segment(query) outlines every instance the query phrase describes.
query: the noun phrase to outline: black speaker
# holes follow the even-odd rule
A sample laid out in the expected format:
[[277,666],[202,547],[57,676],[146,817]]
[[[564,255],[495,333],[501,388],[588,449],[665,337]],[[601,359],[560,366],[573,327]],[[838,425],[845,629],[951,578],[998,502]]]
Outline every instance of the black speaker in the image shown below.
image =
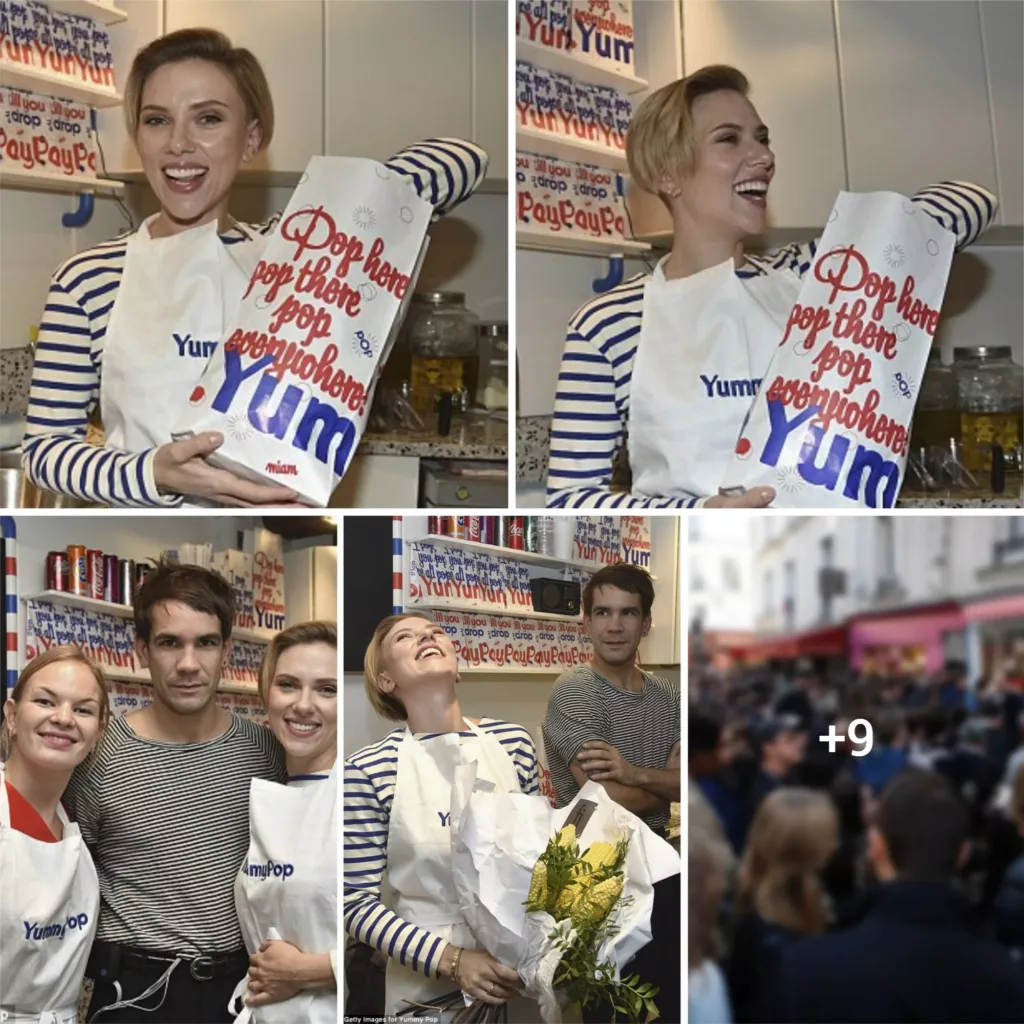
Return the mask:
[[581,601],[581,587],[579,583],[547,578],[535,578],[530,580],[534,611],[575,617],[579,614]]

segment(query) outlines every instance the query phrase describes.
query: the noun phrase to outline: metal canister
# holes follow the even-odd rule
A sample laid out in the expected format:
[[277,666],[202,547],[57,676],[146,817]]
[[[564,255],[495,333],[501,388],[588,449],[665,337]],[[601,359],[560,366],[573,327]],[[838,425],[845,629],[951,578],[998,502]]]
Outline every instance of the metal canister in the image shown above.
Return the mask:
[[467,540],[479,543],[482,537],[482,516],[467,516]]
[[509,547],[509,537],[508,530],[510,517],[499,516],[494,518],[494,545],[501,547]]
[[136,590],[136,578],[137,567],[132,559],[119,559],[118,566],[119,585],[118,590],[120,604],[131,606],[134,602]]
[[506,518],[508,519],[508,541],[507,545],[510,549],[517,550],[524,550],[524,517],[520,516],[511,516]]
[[537,516],[530,519],[533,535],[534,546],[526,548],[539,554],[550,555],[555,555],[555,521],[553,516]]
[[66,551],[51,551],[47,553],[46,568],[46,590],[66,592],[69,586],[69,559]]
[[450,519],[450,536],[454,539],[466,540],[467,535],[467,516],[453,516],[448,519]]
[[86,547],[82,545],[68,545],[67,552],[69,565],[68,572],[68,592],[81,596],[88,596],[89,589],[88,585]]
[[105,554],[103,558],[103,600],[109,602],[117,604],[121,603],[120,594],[120,559],[115,555]]
[[523,539],[524,537],[523,549],[527,552],[533,553],[537,552],[537,540],[536,523],[537,517],[530,516],[524,518],[524,526]]
[[88,596],[95,600],[102,600],[104,585],[104,553],[97,549],[88,549],[86,554],[87,566],[87,574]]

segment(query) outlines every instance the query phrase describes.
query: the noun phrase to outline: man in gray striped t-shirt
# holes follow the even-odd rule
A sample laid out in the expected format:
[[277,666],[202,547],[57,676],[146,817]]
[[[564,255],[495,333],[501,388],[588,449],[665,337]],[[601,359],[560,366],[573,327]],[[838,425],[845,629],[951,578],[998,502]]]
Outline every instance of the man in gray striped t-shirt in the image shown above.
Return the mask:
[[230,585],[212,572],[197,567],[163,565],[147,578],[135,600],[136,653],[152,678],[152,704],[123,718],[114,717],[96,756],[77,769],[64,799],[94,856],[101,890],[100,924],[86,973],[95,983],[87,1020],[103,1007],[100,1024],[146,1021],[156,1024],[208,1024],[233,1021],[227,1005],[237,983],[247,974],[248,958],[235,912],[233,884],[247,853],[249,788],[253,777],[285,782],[283,755],[271,731],[218,707],[215,699],[223,665],[229,654],[234,608]]
[[680,802],[680,766],[681,706],[679,689],[666,680],[643,671],[635,663],[640,642],[650,629],[655,588],[647,571],[623,563],[605,567],[593,575],[583,591],[584,623],[593,642],[593,661],[564,672],[555,683],[542,728],[546,756],[560,806],[570,803],[588,779],[601,783],[614,800],[642,818],[659,834],[664,834],[671,802]]

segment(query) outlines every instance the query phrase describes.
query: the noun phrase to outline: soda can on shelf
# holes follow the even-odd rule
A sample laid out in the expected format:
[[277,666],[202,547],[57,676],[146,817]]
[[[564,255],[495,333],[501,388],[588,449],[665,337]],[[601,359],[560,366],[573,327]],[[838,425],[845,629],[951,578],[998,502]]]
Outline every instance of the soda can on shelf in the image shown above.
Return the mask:
[[46,590],[66,592],[69,587],[69,559],[66,551],[51,551],[47,554],[46,567]]
[[136,591],[137,567],[132,559],[119,559],[119,585],[118,589],[119,595],[119,603],[129,606],[133,605]]
[[103,565],[104,553],[97,549],[88,549],[87,554],[87,574],[88,596],[95,600],[103,600]]
[[524,537],[523,549],[527,552],[533,553],[537,551],[536,524],[537,517],[529,516],[531,517],[524,517],[524,524],[523,539]]
[[491,545],[495,544],[496,523],[500,517],[486,516],[481,517],[481,543]]
[[103,558],[103,600],[117,604],[121,603],[120,592],[120,559],[115,555],[106,554]]
[[466,516],[467,524],[467,540],[480,543],[482,539],[482,516]]
[[86,548],[84,545],[68,545],[67,552],[69,565],[68,572],[68,593],[80,596],[88,596],[89,590],[88,584]]
[[524,517],[520,516],[509,516],[508,519],[508,541],[507,545],[510,549],[517,550],[524,550]]
[[428,516],[428,535],[435,536],[442,534],[441,525],[442,517],[438,516]]
[[451,516],[450,519],[450,535],[455,539],[463,540],[467,539],[467,516]]

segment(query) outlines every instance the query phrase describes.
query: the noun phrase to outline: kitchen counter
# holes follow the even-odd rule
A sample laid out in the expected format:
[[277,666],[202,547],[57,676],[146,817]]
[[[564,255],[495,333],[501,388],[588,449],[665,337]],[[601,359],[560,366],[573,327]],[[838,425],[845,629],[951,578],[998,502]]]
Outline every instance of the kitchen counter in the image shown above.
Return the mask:
[[472,415],[454,419],[450,434],[443,436],[434,431],[397,430],[385,433],[366,431],[358,449],[359,455],[388,455],[433,458],[506,461],[508,457],[508,422],[504,419]]

